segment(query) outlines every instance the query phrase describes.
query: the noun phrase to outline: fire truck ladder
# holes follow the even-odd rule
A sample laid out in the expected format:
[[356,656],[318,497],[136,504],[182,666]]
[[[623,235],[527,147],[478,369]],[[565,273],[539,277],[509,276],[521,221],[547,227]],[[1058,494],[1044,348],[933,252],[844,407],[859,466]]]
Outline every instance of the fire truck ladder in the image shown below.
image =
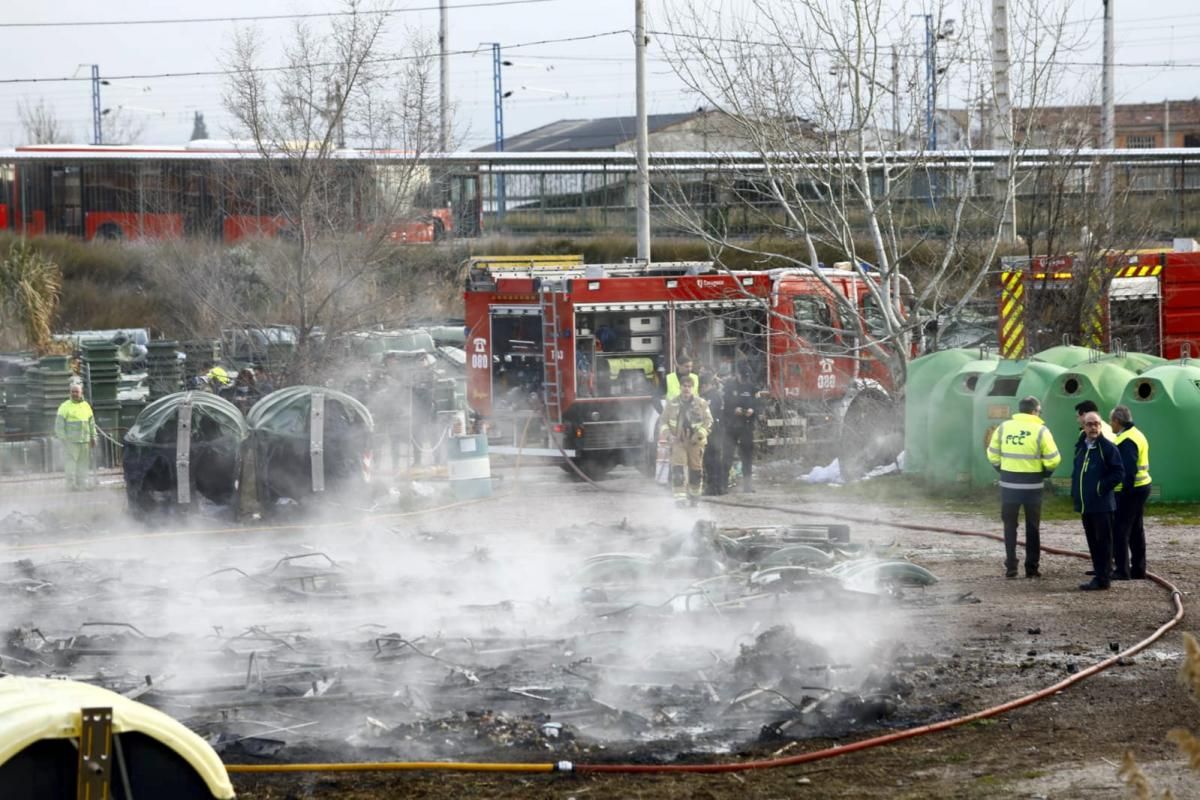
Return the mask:
[[546,414],[551,425],[556,425],[562,423],[562,394],[560,364],[562,349],[558,344],[561,335],[558,300],[561,293],[561,284],[557,281],[543,281],[539,294],[542,320],[543,362],[543,374],[542,394]]

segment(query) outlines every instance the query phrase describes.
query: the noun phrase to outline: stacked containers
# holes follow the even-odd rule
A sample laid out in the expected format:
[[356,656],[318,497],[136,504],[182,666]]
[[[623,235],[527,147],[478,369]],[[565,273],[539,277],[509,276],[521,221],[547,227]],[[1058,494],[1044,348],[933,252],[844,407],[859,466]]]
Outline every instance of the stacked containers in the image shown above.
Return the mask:
[[924,473],[931,482],[942,485],[966,485],[970,478],[970,465],[975,443],[971,436],[972,407],[981,379],[989,375],[1000,362],[994,357],[963,363],[958,369],[947,372],[928,392],[929,401],[924,409],[927,416],[925,427],[927,431],[927,461]]
[[993,431],[998,425],[1018,411],[1019,400],[1027,395],[1043,399],[1054,380],[1065,372],[1066,368],[1055,363],[1034,358],[1027,361],[1005,361],[992,373],[981,380],[974,399],[971,438],[972,450],[970,471],[972,484],[977,487],[989,487],[996,481],[996,472],[985,455]]
[[28,433],[33,436],[53,436],[58,407],[69,397],[69,386],[73,375],[68,366],[68,356],[51,356],[39,359],[38,366],[26,370],[27,384]]
[[[117,356],[118,346],[108,341],[88,341],[83,343],[82,374],[86,395],[92,407],[96,424],[106,439],[119,442],[121,435],[119,430],[121,406],[117,398],[117,388],[120,372]],[[117,457],[116,451],[109,447],[99,447],[101,466],[115,466]]]
[[11,376],[3,379],[3,389],[5,397],[5,407],[4,424],[2,432],[6,439],[13,439],[27,434],[29,430],[27,372],[17,376]]
[[930,407],[935,399],[931,392],[947,374],[952,374],[965,364],[982,355],[977,351],[965,348],[938,351],[910,361],[905,388],[905,448],[904,471],[914,474],[925,474],[929,471],[930,458],[928,425]]
[[177,342],[169,340],[160,340],[149,343],[147,357],[149,396],[151,401],[180,391],[183,385],[183,368],[178,359],[176,352]]
[[1200,366],[1185,362],[1159,365],[1128,381],[1120,401],[1131,409],[1134,421],[1146,436],[1150,446],[1150,470],[1153,481],[1152,499],[1174,502],[1200,502],[1200,483],[1195,477],[1196,454],[1200,451],[1200,427],[1193,422],[1200,416]]
[[1075,405],[1086,400],[1095,401],[1105,421],[1113,407],[1120,403],[1123,391],[1136,374],[1127,367],[1131,360],[1118,358],[1105,358],[1072,367],[1054,380],[1043,399],[1043,418],[1053,435],[1063,460],[1053,477],[1069,482],[1071,476],[1073,444],[1078,439],[1079,429]]

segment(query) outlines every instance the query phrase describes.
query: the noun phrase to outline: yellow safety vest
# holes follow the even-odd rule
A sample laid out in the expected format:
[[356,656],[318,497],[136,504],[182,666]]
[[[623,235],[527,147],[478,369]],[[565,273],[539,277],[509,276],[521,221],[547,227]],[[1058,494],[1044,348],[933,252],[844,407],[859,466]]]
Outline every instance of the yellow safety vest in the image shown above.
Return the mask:
[[[680,382],[678,374],[673,371],[667,374],[666,385],[666,399],[671,400],[680,395]],[[694,395],[698,395],[699,391],[699,377],[696,373],[692,373],[688,376],[691,380],[693,385],[693,391]]]
[[621,371],[630,370],[640,370],[650,379],[654,378],[655,369],[653,360],[647,357],[610,357],[605,359],[612,378],[617,379]]
[[85,400],[75,401],[69,398],[59,406],[55,424],[55,434],[57,438],[69,443],[85,443],[90,442],[96,438],[96,431],[93,411],[89,403]]
[[[1136,427],[1131,427],[1123,430],[1116,436],[1114,444],[1119,445],[1127,439],[1133,440],[1137,448],[1137,463],[1133,484],[1135,488],[1151,484],[1152,480],[1149,471],[1149,444],[1144,434]],[[1118,485],[1115,491],[1120,491],[1123,487]]]
[[1051,433],[1040,418],[1033,414],[1019,413],[998,426],[992,435],[987,454],[990,463],[1001,470],[1000,487],[1012,489],[1024,489],[1041,488],[1043,474],[1054,470],[1062,461]]
[[218,384],[223,386],[231,383],[228,373],[220,366],[215,366],[209,370],[206,377],[216,385]]

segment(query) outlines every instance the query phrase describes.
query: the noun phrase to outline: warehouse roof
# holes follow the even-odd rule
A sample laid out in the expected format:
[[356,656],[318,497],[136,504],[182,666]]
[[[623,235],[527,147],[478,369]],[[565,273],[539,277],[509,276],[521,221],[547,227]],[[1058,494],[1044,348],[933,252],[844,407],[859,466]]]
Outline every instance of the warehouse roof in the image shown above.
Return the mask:
[[[636,137],[636,116],[589,119],[572,119],[560,120],[526,132],[505,138],[504,147],[505,152],[584,151],[613,149],[623,143],[631,141]],[[651,133],[685,122],[705,112],[670,113],[648,115],[648,128]],[[490,152],[496,150],[493,144],[477,148],[475,152]]]

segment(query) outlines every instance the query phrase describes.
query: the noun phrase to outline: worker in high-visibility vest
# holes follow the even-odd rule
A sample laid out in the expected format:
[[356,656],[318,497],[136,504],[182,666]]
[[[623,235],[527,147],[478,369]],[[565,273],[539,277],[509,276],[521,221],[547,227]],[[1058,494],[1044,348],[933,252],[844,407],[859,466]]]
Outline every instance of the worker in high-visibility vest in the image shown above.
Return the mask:
[[1018,413],[998,426],[992,434],[987,451],[988,460],[1000,474],[1001,508],[1006,552],[1005,573],[1007,578],[1015,578],[1017,574],[1016,538],[1019,513],[1024,508],[1026,541],[1025,572],[1027,578],[1039,577],[1040,549],[1040,521],[1043,484],[1062,461],[1052,435],[1040,417],[1040,403],[1036,397],[1029,396],[1019,400]]
[[214,392],[219,392],[223,388],[230,386],[233,382],[228,373],[221,365],[212,365],[208,370],[204,376],[208,381],[212,387]]
[[1115,435],[1115,443],[1123,461],[1125,472],[1124,481],[1115,490],[1116,506],[1113,539],[1114,572],[1112,578],[1117,580],[1144,579],[1146,574],[1146,546],[1144,526],[1144,508],[1151,491],[1152,480],[1149,468],[1149,443],[1144,433],[1135,426],[1131,411],[1127,406],[1118,405],[1110,413],[1110,422]]
[[694,396],[699,394],[699,376],[693,372],[693,360],[688,357],[682,357],[677,363],[676,370],[667,374],[665,400],[669,401],[679,396],[681,383],[686,382],[691,384]]
[[84,490],[89,487],[91,466],[91,450],[95,447],[97,434],[93,411],[89,403],[84,399],[82,383],[73,382],[70,386],[70,397],[59,406],[55,423],[55,435],[63,444],[65,460],[65,476],[67,489],[71,491]]

